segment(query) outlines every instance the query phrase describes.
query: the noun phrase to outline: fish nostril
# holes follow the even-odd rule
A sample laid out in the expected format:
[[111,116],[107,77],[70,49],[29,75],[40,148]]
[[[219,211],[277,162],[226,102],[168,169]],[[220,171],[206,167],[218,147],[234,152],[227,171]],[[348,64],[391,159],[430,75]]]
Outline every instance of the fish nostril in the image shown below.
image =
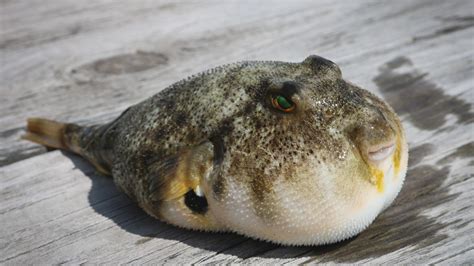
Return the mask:
[[369,160],[375,162],[379,162],[384,160],[394,153],[395,145],[392,141],[390,143],[382,145],[378,145],[370,147],[369,147],[367,151]]

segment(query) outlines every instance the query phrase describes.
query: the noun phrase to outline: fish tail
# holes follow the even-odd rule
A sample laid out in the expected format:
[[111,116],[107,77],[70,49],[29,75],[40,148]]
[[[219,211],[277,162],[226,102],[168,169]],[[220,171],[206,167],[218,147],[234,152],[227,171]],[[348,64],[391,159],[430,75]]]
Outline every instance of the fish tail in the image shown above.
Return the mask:
[[40,118],[27,118],[27,127],[26,134],[20,138],[31,141],[45,146],[51,148],[69,150],[80,154],[80,150],[78,146],[71,142],[71,138],[70,136],[73,131],[80,127],[74,124],[63,123],[51,120]]
[[82,156],[92,163],[101,174],[110,175],[111,161],[112,159],[104,155],[110,155],[110,152],[105,151],[103,146],[107,143],[102,143],[102,136],[104,131],[103,126],[96,126],[84,127],[71,123],[63,123],[47,119],[39,118],[28,118],[26,132],[27,133],[20,138],[27,140],[46,146],[46,147],[71,151]]

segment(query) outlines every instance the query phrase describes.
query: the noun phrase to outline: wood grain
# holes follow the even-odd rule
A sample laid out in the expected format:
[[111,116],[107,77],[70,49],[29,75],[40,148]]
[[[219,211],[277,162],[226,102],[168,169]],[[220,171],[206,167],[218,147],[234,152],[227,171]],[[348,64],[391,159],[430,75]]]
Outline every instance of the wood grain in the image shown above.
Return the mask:
[[[10,264],[93,263],[306,263],[423,263],[458,264],[474,262],[474,180],[473,105],[474,63],[474,1],[258,1],[199,2],[187,1],[135,1],[131,2],[54,0],[47,1],[5,0],[0,3],[0,51],[1,59],[0,114],[0,222],[0,263]],[[389,102],[401,116],[409,138],[410,160],[406,183],[394,205],[381,214],[368,229],[356,237],[338,244],[319,247],[284,247],[254,240],[233,234],[211,234],[178,229],[150,218],[115,188],[112,181],[95,173],[92,167],[75,155],[58,151],[47,152],[43,147],[18,139],[24,131],[25,117],[40,116],[65,121],[84,123],[100,123],[112,119],[127,107],[148,97],[184,77],[221,64],[244,60],[300,61],[310,54],[318,54],[339,63],[345,78],[374,92]]]

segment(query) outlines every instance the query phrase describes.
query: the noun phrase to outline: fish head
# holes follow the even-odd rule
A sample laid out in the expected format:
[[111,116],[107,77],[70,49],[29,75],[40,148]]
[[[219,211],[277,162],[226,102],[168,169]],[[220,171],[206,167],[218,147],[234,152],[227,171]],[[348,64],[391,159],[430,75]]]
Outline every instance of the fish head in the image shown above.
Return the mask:
[[245,100],[227,103],[222,106],[240,105],[243,111],[225,119],[226,129],[215,134],[222,141],[214,143],[222,151],[212,173],[202,184],[209,206],[209,215],[217,228],[223,228],[256,238],[290,245],[311,245],[337,242],[353,236],[365,229],[395,198],[402,186],[407,168],[408,149],[401,122],[390,106],[373,94],[343,79],[339,68],[335,63],[317,56],[310,56],[300,64],[272,64],[248,69],[242,76],[249,77],[241,92]]

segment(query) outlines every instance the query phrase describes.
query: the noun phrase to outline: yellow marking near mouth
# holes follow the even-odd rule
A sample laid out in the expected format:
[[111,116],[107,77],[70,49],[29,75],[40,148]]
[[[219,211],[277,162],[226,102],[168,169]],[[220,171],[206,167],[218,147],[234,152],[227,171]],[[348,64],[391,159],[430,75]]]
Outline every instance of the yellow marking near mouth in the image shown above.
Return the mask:
[[384,175],[383,171],[382,171],[377,168],[371,166],[370,169],[372,175],[375,179],[375,184],[378,192],[383,192],[384,190]]
[[398,174],[400,169],[401,151],[401,141],[399,136],[397,136],[395,151],[392,158],[393,162],[394,170],[394,176],[395,178]]

